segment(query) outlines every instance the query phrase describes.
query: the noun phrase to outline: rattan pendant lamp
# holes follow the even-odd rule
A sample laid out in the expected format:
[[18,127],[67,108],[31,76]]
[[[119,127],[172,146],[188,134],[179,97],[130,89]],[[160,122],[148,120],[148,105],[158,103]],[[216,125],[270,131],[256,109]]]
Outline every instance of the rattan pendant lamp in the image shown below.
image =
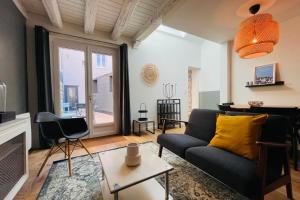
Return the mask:
[[248,18],[241,23],[239,30],[236,34],[234,42],[234,48],[241,58],[254,58],[266,55],[273,51],[273,46],[277,44],[279,39],[279,26],[277,22],[273,20],[272,14],[257,14],[260,8],[260,4],[255,4],[249,8],[250,13],[254,15]]

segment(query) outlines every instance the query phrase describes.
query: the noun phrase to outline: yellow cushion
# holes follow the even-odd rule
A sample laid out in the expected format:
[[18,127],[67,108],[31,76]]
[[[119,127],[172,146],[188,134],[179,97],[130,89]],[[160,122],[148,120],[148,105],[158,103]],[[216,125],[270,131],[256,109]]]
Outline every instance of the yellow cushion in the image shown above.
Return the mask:
[[216,131],[215,135],[211,141],[210,140],[209,146],[218,147],[242,156],[248,159],[253,160],[257,158],[258,154],[258,149],[256,143],[257,139],[261,136],[262,126],[265,122],[268,117],[267,113],[254,116],[232,116],[224,115],[220,114],[217,118],[216,127]]

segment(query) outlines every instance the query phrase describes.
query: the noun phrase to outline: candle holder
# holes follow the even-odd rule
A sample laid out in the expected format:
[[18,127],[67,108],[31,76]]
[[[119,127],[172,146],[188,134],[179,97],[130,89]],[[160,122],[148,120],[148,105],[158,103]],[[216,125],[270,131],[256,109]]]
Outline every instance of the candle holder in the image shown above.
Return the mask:
[[140,117],[139,115],[138,121],[147,121],[148,120],[147,115],[148,111],[146,107],[146,104],[145,103],[141,103],[140,105],[140,109],[138,110]]

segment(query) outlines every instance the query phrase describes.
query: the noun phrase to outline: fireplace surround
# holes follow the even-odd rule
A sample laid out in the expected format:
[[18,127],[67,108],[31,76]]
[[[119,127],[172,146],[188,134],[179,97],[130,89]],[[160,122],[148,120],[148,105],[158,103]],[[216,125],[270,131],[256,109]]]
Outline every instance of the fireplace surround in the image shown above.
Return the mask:
[[13,199],[24,183],[28,177],[28,151],[31,147],[31,135],[30,116],[27,112],[26,114],[17,115],[16,119],[11,121],[0,124],[0,199],[8,200]]

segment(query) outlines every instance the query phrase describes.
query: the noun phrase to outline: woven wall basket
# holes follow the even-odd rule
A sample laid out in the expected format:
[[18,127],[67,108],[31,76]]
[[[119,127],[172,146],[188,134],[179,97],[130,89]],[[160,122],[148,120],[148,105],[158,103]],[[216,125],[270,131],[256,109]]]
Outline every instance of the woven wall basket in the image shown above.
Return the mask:
[[147,64],[142,68],[141,75],[141,76],[143,80],[147,85],[151,86],[155,84],[159,77],[159,73],[158,70],[154,64]]

